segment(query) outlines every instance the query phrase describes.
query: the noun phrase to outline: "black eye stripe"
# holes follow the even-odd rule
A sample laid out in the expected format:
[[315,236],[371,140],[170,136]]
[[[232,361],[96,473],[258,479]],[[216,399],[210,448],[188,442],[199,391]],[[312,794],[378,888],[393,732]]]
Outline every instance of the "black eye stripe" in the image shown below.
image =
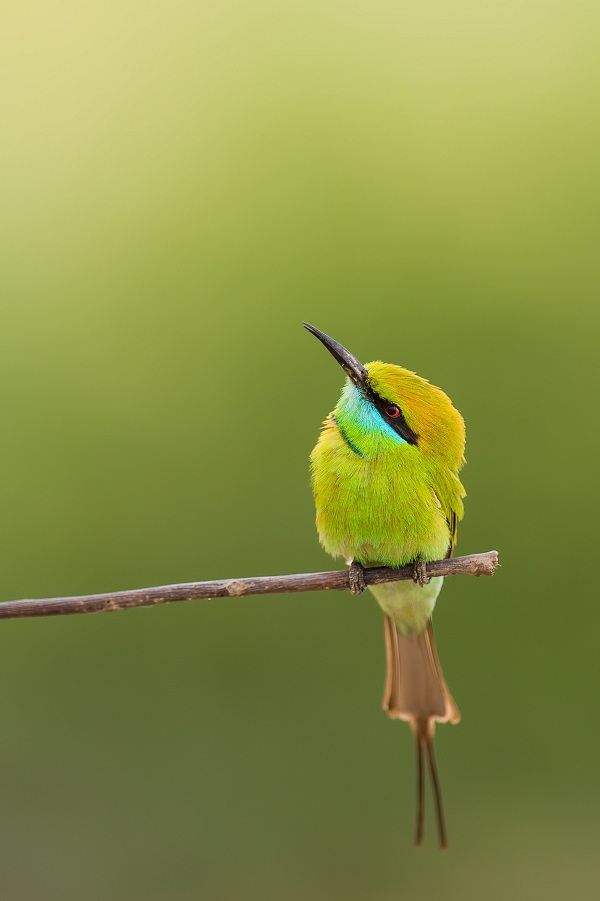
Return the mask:
[[[373,403],[387,424],[409,444],[414,445],[418,445],[418,436],[410,427],[406,421],[401,408],[396,404],[390,404],[389,400],[384,400],[368,385],[366,393],[367,398]],[[386,412],[389,407],[397,408],[399,412],[397,416],[392,417]]]

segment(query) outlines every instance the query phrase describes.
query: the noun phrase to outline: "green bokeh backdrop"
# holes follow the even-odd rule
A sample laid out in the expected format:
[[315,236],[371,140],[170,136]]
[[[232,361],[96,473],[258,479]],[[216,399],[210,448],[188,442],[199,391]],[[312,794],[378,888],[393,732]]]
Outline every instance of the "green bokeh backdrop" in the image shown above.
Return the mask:
[[1,225],[0,398],[3,433],[0,474],[2,599],[81,593],[196,579],[313,570],[331,565],[317,544],[306,462],[322,419],[335,403],[342,379],[331,358],[299,325],[303,318],[332,334],[361,358],[403,363],[445,388],[468,421],[467,514],[460,531],[459,553],[500,549],[503,566],[494,580],[449,579],[435,615],[439,650],[464,723],[437,731],[452,850],[438,854],[430,816],[427,848],[413,851],[413,765],[410,733],[379,710],[384,664],[380,614],[370,599],[324,594],[198,603],[109,615],[3,623],[0,632],[0,894],[11,901],[193,901],[305,901],[409,901],[597,898],[599,604],[590,565],[597,553],[599,128],[598,5],[591,3],[291,0],[23,2],[4,5],[0,54],[4,100]]

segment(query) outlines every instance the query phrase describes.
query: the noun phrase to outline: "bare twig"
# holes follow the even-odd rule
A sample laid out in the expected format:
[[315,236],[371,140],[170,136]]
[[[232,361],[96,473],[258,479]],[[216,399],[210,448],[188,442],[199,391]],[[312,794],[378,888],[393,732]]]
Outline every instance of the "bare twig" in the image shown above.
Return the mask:
[[[184,583],[101,594],[43,599],[27,599],[0,603],[0,619],[4,619],[113,611],[189,600],[322,590],[344,590],[349,588],[349,570],[337,571]],[[498,562],[497,551],[436,561],[427,564],[427,574],[432,577],[454,575],[492,575]],[[412,579],[414,571],[412,564],[399,568],[379,567],[365,570],[364,577],[367,585]]]

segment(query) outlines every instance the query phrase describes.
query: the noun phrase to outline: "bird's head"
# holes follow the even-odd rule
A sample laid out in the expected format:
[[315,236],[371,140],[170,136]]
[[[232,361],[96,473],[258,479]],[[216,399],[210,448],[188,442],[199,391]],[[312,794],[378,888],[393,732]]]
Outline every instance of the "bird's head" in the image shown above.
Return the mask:
[[416,374],[399,366],[377,361],[363,365],[343,346],[313,326],[305,324],[306,328],[320,340],[345,371],[347,379],[333,415],[345,439],[359,455],[368,458],[386,451],[404,450],[443,464],[456,472],[464,461],[465,430],[463,419],[444,392]]

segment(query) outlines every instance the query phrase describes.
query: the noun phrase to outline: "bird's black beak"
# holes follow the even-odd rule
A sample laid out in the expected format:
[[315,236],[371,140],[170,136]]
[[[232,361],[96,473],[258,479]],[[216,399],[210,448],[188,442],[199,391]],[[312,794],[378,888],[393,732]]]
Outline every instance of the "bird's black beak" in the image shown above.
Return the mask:
[[367,389],[367,384],[366,379],[368,374],[366,369],[352,354],[336,341],[315,327],[307,323],[303,323],[305,328],[319,339],[332,355],[344,370],[349,378],[361,389]]

